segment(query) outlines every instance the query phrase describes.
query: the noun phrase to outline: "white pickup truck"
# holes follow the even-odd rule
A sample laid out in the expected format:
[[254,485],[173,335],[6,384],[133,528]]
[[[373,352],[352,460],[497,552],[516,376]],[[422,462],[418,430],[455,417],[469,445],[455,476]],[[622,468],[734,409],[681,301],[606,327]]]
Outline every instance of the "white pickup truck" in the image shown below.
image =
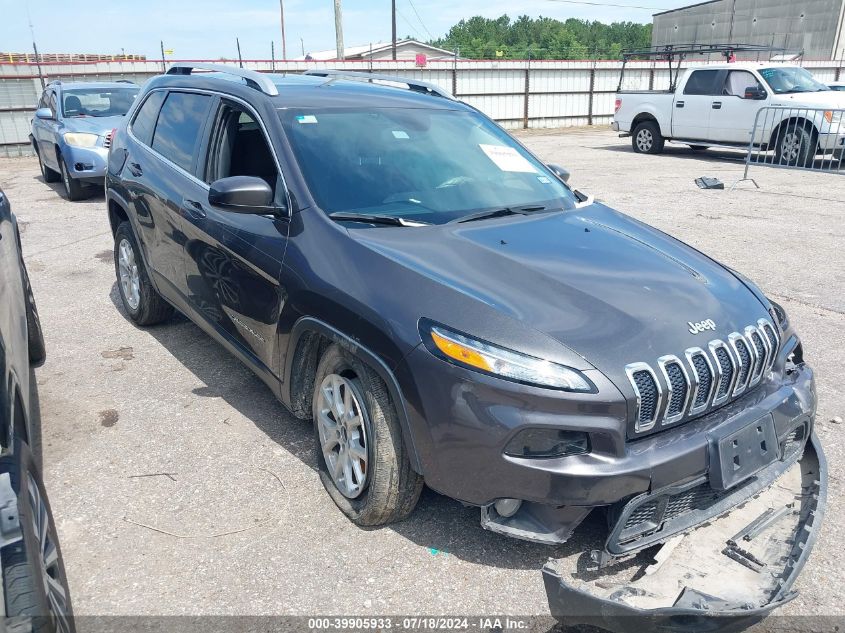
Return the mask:
[[633,150],[639,153],[660,153],[666,141],[688,144],[696,151],[711,146],[727,146],[748,147],[754,130],[753,146],[763,151],[773,151],[777,163],[793,165],[810,163],[815,155],[833,153],[834,160],[842,160],[845,143],[845,123],[842,112],[845,107],[845,92],[832,91],[801,66],[773,63],[727,63],[688,68],[674,91],[620,91],[616,95],[613,129],[631,137]]

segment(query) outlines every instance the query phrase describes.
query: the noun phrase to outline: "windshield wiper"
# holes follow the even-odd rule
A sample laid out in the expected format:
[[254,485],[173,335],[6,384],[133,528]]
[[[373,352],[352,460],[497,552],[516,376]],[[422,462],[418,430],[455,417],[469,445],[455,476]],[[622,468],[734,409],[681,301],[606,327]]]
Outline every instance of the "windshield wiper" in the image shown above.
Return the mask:
[[531,212],[545,210],[545,206],[528,206],[516,208],[506,207],[498,209],[479,212],[465,216],[452,221],[449,223],[462,223],[492,218],[514,215],[524,215]]
[[328,214],[333,221],[350,221],[393,226],[412,227],[429,226],[429,223],[406,219],[401,217],[370,214],[343,212],[335,212]]

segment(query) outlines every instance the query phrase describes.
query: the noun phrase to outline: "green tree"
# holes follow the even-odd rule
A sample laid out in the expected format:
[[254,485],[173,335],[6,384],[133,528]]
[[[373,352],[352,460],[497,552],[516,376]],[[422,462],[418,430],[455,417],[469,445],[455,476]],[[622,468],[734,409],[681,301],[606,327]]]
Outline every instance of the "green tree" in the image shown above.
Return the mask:
[[607,59],[618,59],[623,49],[648,47],[651,42],[651,24],[642,24],[631,22],[616,22],[609,24],[572,18],[563,21],[544,17],[534,18],[524,15],[513,21],[505,15],[495,19],[490,19],[477,16],[462,20],[452,27],[443,38],[432,41],[433,45],[450,50],[458,50],[462,57],[481,59],[492,59],[497,57],[497,52],[503,52],[502,57],[513,59],[582,59],[586,58]]

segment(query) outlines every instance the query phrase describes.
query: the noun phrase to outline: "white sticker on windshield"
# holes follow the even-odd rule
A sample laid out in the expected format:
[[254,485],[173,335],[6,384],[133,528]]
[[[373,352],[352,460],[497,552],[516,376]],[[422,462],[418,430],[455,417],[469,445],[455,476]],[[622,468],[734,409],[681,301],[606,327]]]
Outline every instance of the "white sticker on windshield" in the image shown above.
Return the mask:
[[504,146],[481,144],[479,146],[490,159],[501,170],[507,172],[536,173],[536,170],[527,159],[520,154],[515,148]]
[[393,136],[398,139],[409,139],[409,135],[404,131],[399,130],[396,130],[392,131]]
[[297,122],[301,124],[314,124],[318,122],[316,116],[312,115],[300,115],[296,117]]
[[552,181],[548,177],[544,176],[537,176],[538,181],[543,184],[550,184]]

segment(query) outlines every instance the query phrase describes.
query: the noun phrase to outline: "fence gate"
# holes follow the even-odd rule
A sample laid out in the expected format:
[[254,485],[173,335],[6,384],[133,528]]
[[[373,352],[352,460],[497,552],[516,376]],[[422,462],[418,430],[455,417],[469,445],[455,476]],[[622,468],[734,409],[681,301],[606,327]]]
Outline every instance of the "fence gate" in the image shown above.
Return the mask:
[[756,115],[747,151],[743,178],[737,182],[750,181],[757,185],[753,178],[748,177],[751,165],[763,165],[773,167],[833,173],[845,173],[843,158],[845,154],[845,109],[767,106],[760,109]]

